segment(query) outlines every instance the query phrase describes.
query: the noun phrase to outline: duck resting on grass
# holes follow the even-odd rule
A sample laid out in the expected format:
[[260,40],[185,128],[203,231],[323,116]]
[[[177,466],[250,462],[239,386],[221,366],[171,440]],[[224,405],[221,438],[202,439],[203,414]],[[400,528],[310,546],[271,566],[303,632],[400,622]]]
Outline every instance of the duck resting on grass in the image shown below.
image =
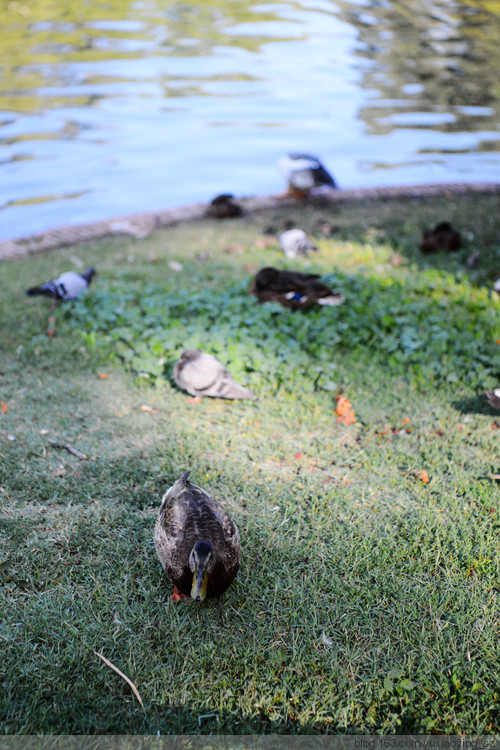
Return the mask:
[[236,577],[240,562],[240,539],[237,527],[226,511],[204,490],[189,481],[190,470],[179,477],[163,498],[154,528],[154,543],[162,566],[174,587],[173,601],[188,597],[200,602],[208,598],[222,595]]
[[420,248],[422,252],[428,254],[442,251],[446,251],[450,252],[458,250],[461,246],[462,240],[460,233],[452,227],[450,223],[445,221],[437,224],[433,230],[424,230],[420,242]]
[[65,272],[58,277],[39,286],[31,287],[24,292],[29,296],[41,295],[49,297],[57,301],[68,301],[76,299],[83,291],[87,289],[97,271],[92,267],[90,267],[82,274],[72,271]]
[[291,310],[305,309],[315,304],[334,306],[342,304],[346,299],[341,293],[333,290],[319,279],[319,274],[309,274],[291,270],[281,270],[271,267],[265,267],[258,272],[252,281],[250,291],[262,303],[274,301]]
[[331,188],[336,189],[337,185],[334,179],[317,157],[310,154],[300,153],[291,153],[282,157],[278,162],[278,169],[285,178],[288,186],[288,194],[303,198],[307,197],[312,189],[316,187],[326,186]]
[[184,350],[179,360],[174,364],[173,377],[174,381],[178,387],[196,397],[206,396],[210,397],[232,399],[252,399],[256,398],[252,392],[239,384],[234,380],[226,368],[212,355],[192,349]]
[[242,205],[236,200],[232,194],[220,194],[212,200],[207,210],[207,216],[223,219],[239,216],[243,213]]

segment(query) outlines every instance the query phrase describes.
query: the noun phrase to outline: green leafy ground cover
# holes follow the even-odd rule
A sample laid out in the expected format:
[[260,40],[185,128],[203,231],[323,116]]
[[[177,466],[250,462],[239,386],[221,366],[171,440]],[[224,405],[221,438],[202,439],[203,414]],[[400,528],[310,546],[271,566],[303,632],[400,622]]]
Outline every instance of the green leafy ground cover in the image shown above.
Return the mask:
[[[0,639],[4,643],[0,713],[3,733],[468,733],[499,732],[499,497],[498,472],[499,414],[489,408],[482,391],[500,382],[500,298],[489,293],[500,264],[498,196],[450,200],[377,201],[330,207],[299,207],[223,222],[205,222],[168,229],[140,242],[119,238],[3,264],[0,444]],[[151,542],[154,519],[163,491],[188,467],[196,481],[222,500],[241,528],[243,550],[240,577],[220,601],[174,605]],[[347,297],[343,306],[292,313],[273,304],[261,306],[247,292],[251,276],[264,264],[318,271]],[[169,380],[175,358],[188,346],[212,352],[259,397],[256,402],[192,401]],[[55,337],[46,336],[48,303],[23,297],[24,288],[80,263],[96,265],[99,274],[86,298],[57,309]],[[315,235],[320,250],[308,259],[286,262],[276,244],[264,248],[260,239],[269,223],[279,230],[289,218]],[[417,247],[420,230],[446,218],[465,234],[464,249],[451,256],[422,257]],[[351,400],[358,422],[348,426],[337,423],[335,396],[342,392]],[[133,680],[145,704],[142,710],[128,685],[94,654],[100,652]],[[70,443],[88,456],[87,462],[49,446],[48,438]],[[481,253],[478,265],[469,271],[463,261],[477,249]],[[324,219],[335,226],[330,237],[319,231]],[[415,475],[425,468],[427,485]]]

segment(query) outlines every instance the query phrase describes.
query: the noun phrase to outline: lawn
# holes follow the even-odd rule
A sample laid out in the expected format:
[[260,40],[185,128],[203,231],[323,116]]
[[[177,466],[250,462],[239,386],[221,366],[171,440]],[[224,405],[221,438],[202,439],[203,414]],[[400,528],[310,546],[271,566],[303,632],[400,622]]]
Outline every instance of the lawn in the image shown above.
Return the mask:
[[[500,296],[490,291],[500,268],[500,220],[497,195],[458,198],[354,201],[334,206],[298,206],[223,221],[207,220],[165,229],[141,241],[122,236],[2,264],[0,391],[0,638],[3,643],[0,731],[7,734],[209,734],[440,733],[491,734],[500,732],[499,412],[492,411],[482,392],[500,384]],[[238,524],[242,540],[242,566],[237,580],[219,601],[174,603],[153,547],[153,525],[162,494],[187,468],[193,480],[221,501]],[[292,312],[273,304],[261,305],[247,293],[252,275],[265,264],[318,272],[347,298],[343,306]],[[257,394],[257,401],[192,400],[170,381],[174,360],[188,346],[215,354],[239,381]],[[47,336],[49,302],[23,296],[24,289],[64,271],[89,265],[99,271],[86,297],[55,309],[55,335]],[[449,219],[463,233],[464,247],[456,253],[422,256],[418,246],[421,229]],[[311,232],[320,249],[306,260],[286,261],[272,235],[291,222]],[[339,394],[350,399],[357,421],[344,425],[335,412]],[[132,680],[142,698],[142,707],[128,683],[95,654],[101,654]],[[87,456],[85,461],[50,444],[49,439],[70,444]],[[479,250],[478,264],[468,269],[465,260]]]

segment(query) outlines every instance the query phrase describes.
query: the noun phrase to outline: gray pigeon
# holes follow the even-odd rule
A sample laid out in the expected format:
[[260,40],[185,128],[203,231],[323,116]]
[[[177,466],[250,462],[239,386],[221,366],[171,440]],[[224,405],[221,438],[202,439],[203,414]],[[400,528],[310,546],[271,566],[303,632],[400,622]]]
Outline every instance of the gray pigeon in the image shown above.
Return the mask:
[[318,249],[316,245],[313,243],[304,230],[300,229],[291,229],[281,233],[278,237],[279,242],[285,256],[290,259],[294,259],[300,256],[306,256],[310,251],[314,251]]
[[58,277],[39,286],[32,287],[26,290],[25,294],[30,296],[41,295],[49,297],[55,300],[67,301],[76,299],[83,291],[87,289],[92,279],[96,272],[93,267],[89,267],[82,275],[73,271],[65,272]]
[[219,361],[212,355],[195,350],[189,349],[184,351],[174,367],[173,378],[178,387],[194,396],[206,396],[231,399],[252,399],[256,397],[252,392],[237,383]]

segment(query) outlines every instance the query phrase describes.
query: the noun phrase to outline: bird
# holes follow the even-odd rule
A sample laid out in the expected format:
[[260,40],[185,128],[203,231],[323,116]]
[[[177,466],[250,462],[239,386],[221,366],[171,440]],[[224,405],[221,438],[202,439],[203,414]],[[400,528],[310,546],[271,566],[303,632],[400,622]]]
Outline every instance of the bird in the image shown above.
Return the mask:
[[206,215],[220,219],[240,216],[243,212],[242,206],[236,200],[232,194],[220,194],[212,200],[207,210]]
[[252,392],[235,381],[226,368],[212,355],[192,349],[186,349],[174,366],[173,373],[173,378],[178,387],[186,391],[193,396],[205,396],[230,399],[252,399],[256,398]]
[[495,390],[485,392],[486,397],[490,405],[494,409],[500,409],[500,388],[493,389]]
[[449,222],[445,221],[437,224],[433,230],[424,230],[420,242],[420,248],[422,252],[427,254],[442,251],[447,251],[449,252],[458,250],[461,246],[462,240],[460,233],[452,227]]
[[309,274],[291,270],[281,270],[271,267],[265,267],[258,271],[251,284],[250,291],[262,303],[274,301],[291,310],[305,309],[314,304],[337,306],[345,302],[345,297],[339,292],[333,290],[319,279],[319,274]]
[[87,289],[97,271],[92,267],[90,267],[82,274],[72,271],[64,272],[60,276],[41,285],[32,287],[24,292],[29,296],[41,295],[49,297],[57,301],[68,301],[76,299],[83,291]]
[[201,602],[208,598],[221,595],[235,579],[240,565],[240,538],[237,526],[226,511],[206,491],[189,481],[190,471],[185,471],[167,491],[163,497],[154,528],[154,541],[157,554],[163,568],[174,587],[172,599],[176,600],[190,596],[193,600]]
[[288,193],[300,197],[307,197],[312,189],[315,187],[327,186],[334,189],[338,188],[336,182],[317,157],[310,154],[298,153],[291,153],[281,157],[278,163],[278,168],[287,181],[288,187]]
[[278,235],[278,240],[285,256],[290,259],[294,259],[301,255],[306,256],[310,251],[314,251],[318,249],[316,245],[312,241],[304,230],[296,228],[297,229],[290,229]]

